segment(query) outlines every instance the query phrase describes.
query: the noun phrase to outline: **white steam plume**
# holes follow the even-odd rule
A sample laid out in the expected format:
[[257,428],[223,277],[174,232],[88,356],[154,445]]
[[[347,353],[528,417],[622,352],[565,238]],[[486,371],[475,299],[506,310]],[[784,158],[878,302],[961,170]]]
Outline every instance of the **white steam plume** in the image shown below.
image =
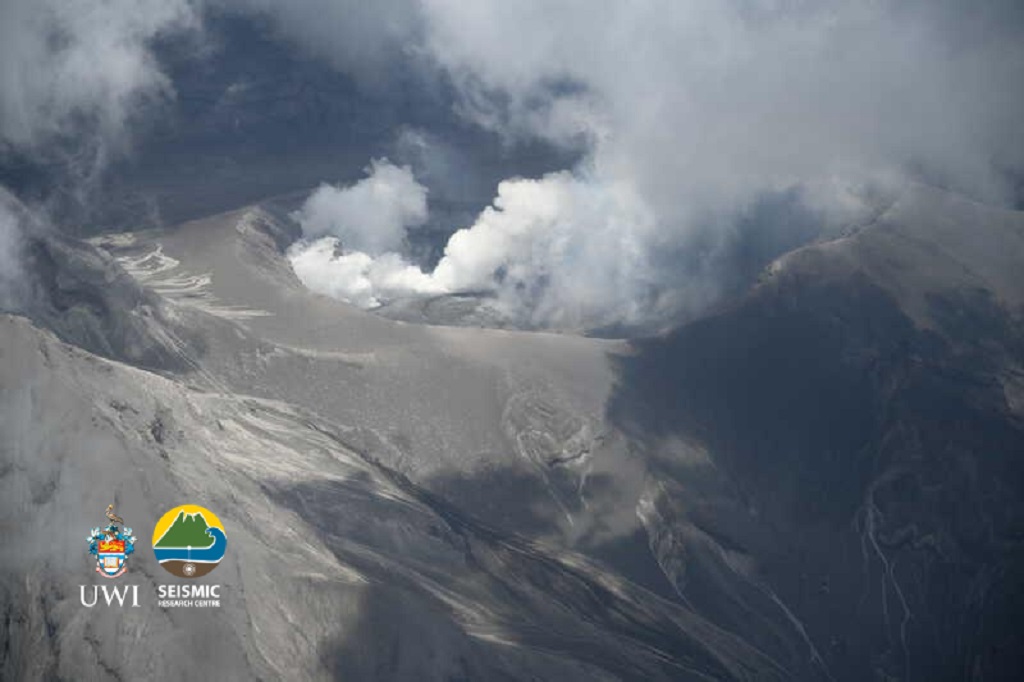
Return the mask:
[[292,216],[300,223],[305,237],[314,238],[330,235],[339,238],[346,250],[361,251],[373,255],[401,249],[406,228],[422,225],[427,219],[427,189],[417,182],[409,168],[396,166],[384,159],[372,161],[366,169],[367,177],[350,187],[339,187],[323,184],[309,197],[301,209]]
[[336,238],[328,237],[308,243],[303,242],[293,245],[289,250],[288,254],[294,270],[302,282],[313,291],[346,301],[363,308],[374,308],[392,299],[413,295],[445,293],[432,279],[417,267],[408,263],[399,254],[387,253],[374,258],[360,251],[343,253],[338,247],[339,243]]
[[645,245],[653,239],[654,217],[629,185],[615,185],[561,171],[537,180],[513,180],[501,182],[493,206],[485,209],[472,226],[454,233],[448,242],[444,255],[431,276],[446,291],[491,290],[497,295],[499,310],[521,323],[568,328],[638,321],[644,310],[657,304],[651,297],[655,284]]
[[18,215],[8,206],[8,192],[0,186],[0,311],[8,311],[17,310],[23,298],[25,280],[21,255],[23,244],[23,236],[21,222]]
[[407,229],[422,225],[427,217],[427,189],[417,182],[409,168],[396,166],[384,159],[371,161],[364,179],[348,187],[321,185],[292,216],[301,224],[305,239],[293,245],[287,252],[297,276],[312,290],[345,300],[365,308],[375,307],[390,298],[418,293],[442,293],[433,281],[418,268],[407,263],[398,253],[403,247]]
[[[979,12],[966,3],[882,0],[872,3],[643,0],[631,3],[577,0],[563,2],[423,0],[418,6],[419,22],[405,36],[422,61],[435,63],[455,85],[460,113],[510,139],[536,138],[589,150],[579,168],[538,179],[503,182],[494,205],[471,227],[454,235],[431,281],[439,289],[490,288],[516,314],[535,323],[585,326],[653,319],[707,301],[719,286],[717,258],[736,226],[762,196],[793,190],[826,214],[858,208],[855,189],[918,177],[998,203],[1010,197],[1002,171],[1024,166],[1024,40],[1024,16],[1016,3],[989,3]],[[687,267],[672,262],[671,254],[683,254]],[[302,1],[286,11],[304,13]]]
[[497,310],[519,323],[567,328],[639,321],[657,307],[655,272],[647,263],[645,245],[652,241],[655,221],[629,186],[608,186],[580,179],[568,172],[554,173],[540,180],[511,180],[500,183],[494,205],[484,210],[473,225],[452,235],[436,268],[430,274],[407,262],[400,253],[405,229],[423,221],[420,210],[397,210],[424,202],[425,190],[406,170],[375,161],[367,178],[348,188],[320,187],[295,215],[307,236],[336,235],[294,244],[288,252],[297,275],[311,289],[369,308],[396,298],[420,295],[487,291],[493,293]]

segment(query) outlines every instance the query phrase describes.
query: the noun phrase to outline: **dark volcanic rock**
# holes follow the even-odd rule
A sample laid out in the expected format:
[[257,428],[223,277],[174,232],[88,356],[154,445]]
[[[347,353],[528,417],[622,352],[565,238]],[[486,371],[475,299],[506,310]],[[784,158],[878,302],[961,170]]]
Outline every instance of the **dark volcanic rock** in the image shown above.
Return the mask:
[[[704,615],[753,639],[772,629],[738,621],[734,603],[763,612],[743,591],[760,582],[787,604],[835,679],[1016,679],[1024,665],[1024,425],[1016,396],[1019,392],[1024,323],[1003,292],[981,287],[922,285],[916,270],[940,267],[938,259],[924,254],[897,282],[872,276],[872,262],[837,266],[845,252],[815,247],[805,256],[778,269],[743,302],[715,316],[690,324],[665,338],[638,345],[638,355],[622,361],[623,386],[612,407],[622,423],[648,444],[663,475],[673,482],[659,504],[662,532],[663,566],[674,558],[684,591]],[[707,449],[723,491],[712,508],[696,509],[678,499],[684,493],[709,487],[663,445],[674,438],[698,443]],[[671,543],[672,521],[698,527],[705,542]],[[753,569],[745,573],[732,566],[708,569],[716,556],[740,557]],[[927,302],[927,317],[914,320],[901,302],[916,296]]]
[[168,317],[159,298],[139,285],[111,259],[85,243],[51,234],[30,239],[26,251],[32,280],[32,296],[22,312],[38,323],[55,331],[63,340],[103,356],[154,369],[186,369],[187,363],[175,349],[180,345],[189,347],[191,354],[199,351],[196,339]]
[[0,208],[15,219],[19,268],[16,281],[10,283],[2,304],[3,311],[26,315],[40,326],[53,330],[62,340],[102,356],[151,369],[182,370],[189,368],[185,355],[201,354],[202,348],[198,335],[189,330],[189,321],[172,316],[161,298],[135,280],[110,256],[89,244],[66,236],[51,228],[47,222],[7,192],[0,192]]

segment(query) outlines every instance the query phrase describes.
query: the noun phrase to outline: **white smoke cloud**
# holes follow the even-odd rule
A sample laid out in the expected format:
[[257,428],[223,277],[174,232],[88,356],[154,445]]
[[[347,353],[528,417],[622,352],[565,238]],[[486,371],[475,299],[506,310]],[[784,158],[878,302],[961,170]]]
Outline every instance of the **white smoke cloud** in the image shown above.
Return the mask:
[[687,206],[732,206],[756,192],[836,174],[855,176],[920,165],[965,189],[998,198],[1000,188],[992,166],[993,159],[1024,156],[1024,142],[1013,119],[1024,111],[1024,47],[1019,30],[997,30],[998,11],[987,28],[971,36],[967,13],[948,14],[930,3],[880,2],[865,3],[687,2],[567,2],[473,3],[472,9],[454,0],[426,0],[427,50],[460,86],[463,110],[485,124],[561,142],[582,134],[592,139],[596,170],[602,175],[632,179],[660,214]]
[[289,247],[288,256],[298,277],[312,290],[347,301],[364,308],[373,308],[393,297],[443,292],[430,277],[399,255],[404,245],[407,230],[422,225],[428,217],[426,188],[417,181],[408,167],[398,167],[383,159],[375,159],[366,169],[367,177],[350,186],[323,185],[313,192],[303,205],[293,216],[301,225],[305,239]]
[[130,124],[152,106],[173,92],[171,85],[152,55],[150,43],[161,34],[198,26],[197,12],[189,0],[107,0],[103,2],[43,0],[9,0],[4,3],[0,37],[0,140],[13,147],[34,152],[51,143],[59,142],[64,151],[80,153],[85,148],[89,155],[87,173],[101,166],[111,153],[123,152],[130,137]]
[[[435,271],[425,274],[403,257],[406,232],[426,221],[426,189],[405,169],[374,161],[365,180],[349,188],[321,186],[298,214],[307,239],[291,251],[297,272],[323,290],[369,307],[397,296],[488,289],[508,315],[532,324],[576,327],[663,319],[712,300],[721,285],[720,261],[739,224],[763,196],[792,190],[820,215],[853,219],[868,206],[856,188],[897,184],[906,177],[924,178],[996,203],[1009,196],[1001,171],[1024,166],[1024,45],[1019,2],[986,2],[983,12],[966,3],[883,0],[867,3],[738,0],[540,1],[389,0],[379,3],[321,0],[109,0],[103,3],[9,0],[0,29],[0,135],[6,144],[29,150],[86,131],[82,138],[95,141],[96,163],[130,137],[131,123],[174,90],[152,55],[151,42],[167,33],[197,26],[201,7],[226,8],[268,16],[282,37],[382,90],[424,86],[455,93],[456,112],[508,140],[535,139],[587,152],[578,167],[533,180],[509,178],[498,187],[494,203],[470,227],[454,232]],[[446,177],[459,163],[421,164]]]
[[332,235],[340,240],[345,249],[377,255],[401,248],[407,229],[422,225],[427,219],[427,189],[417,182],[409,168],[396,166],[384,159],[375,159],[366,169],[367,177],[348,187],[322,185],[307,199],[302,208],[293,215],[301,226],[305,237],[310,238]]
[[[0,162],[11,149],[45,165],[54,159],[62,163],[71,183],[60,190],[83,197],[112,157],[126,152],[131,145],[133,125],[151,114],[160,103],[174,94],[172,85],[153,56],[151,43],[160,36],[200,26],[196,9],[189,0],[4,0],[0,17]],[[4,187],[0,187],[0,309],[13,310],[25,303],[30,288],[29,277],[21,258],[23,245],[30,234],[41,229],[42,223]]]
[[[641,309],[654,303],[647,299],[655,284],[645,245],[652,239],[656,221],[629,185],[611,185],[562,171],[537,180],[514,180],[501,182],[493,206],[484,210],[472,227],[457,231],[448,242],[443,257],[431,276],[446,291],[492,290],[497,296],[500,310],[531,325],[545,325],[569,328],[635,321]],[[607,312],[615,311],[611,320]]]
[[[491,292],[495,309],[520,323],[568,328],[639,322],[658,307],[656,270],[647,262],[646,246],[654,239],[655,220],[629,186],[607,186],[560,171],[538,180],[521,179],[501,182],[494,204],[483,211],[472,226],[453,233],[437,266],[430,274],[407,262],[397,249],[402,245],[402,217],[424,218],[419,211],[397,211],[395,207],[418,206],[425,192],[407,171],[377,162],[368,178],[349,188],[320,188],[296,215],[308,236],[330,233],[340,236],[298,242],[288,250],[295,273],[309,288],[368,309],[399,297],[448,293]],[[385,178],[400,178],[402,182],[385,182],[388,191],[369,191]]]
[[21,251],[23,243],[22,229],[19,218],[7,205],[7,191],[0,186],[0,310],[7,311],[16,309],[22,297],[22,291],[24,280],[24,274],[21,259]]
[[[880,2],[865,3],[687,2],[652,0],[630,3],[571,0],[566,2],[422,0],[418,12],[423,25],[408,29],[407,38],[423,61],[432,61],[454,83],[462,115],[511,139],[536,138],[589,150],[580,167],[534,180],[509,180],[501,184],[495,202],[471,227],[454,233],[431,280],[441,290],[491,289],[508,311],[535,324],[582,326],[643,321],[707,303],[719,287],[716,262],[741,220],[762,196],[796,189],[814,211],[853,220],[870,208],[857,188],[898,185],[906,176],[922,177],[997,203],[1008,196],[1000,170],[1024,165],[1024,141],[1019,124],[1024,114],[1024,41],[1020,41],[1021,16],[1009,2],[972,15],[954,3]],[[671,261],[679,253],[687,266]]]
[[375,308],[391,299],[416,295],[444,293],[429,276],[417,267],[408,263],[397,253],[386,253],[375,258],[363,252],[343,252],[337,239],[333,237],[326,237],[310,242],[298,242],[288,249],[288,257],[297,276],[310,290],[346,301],[363,308]]

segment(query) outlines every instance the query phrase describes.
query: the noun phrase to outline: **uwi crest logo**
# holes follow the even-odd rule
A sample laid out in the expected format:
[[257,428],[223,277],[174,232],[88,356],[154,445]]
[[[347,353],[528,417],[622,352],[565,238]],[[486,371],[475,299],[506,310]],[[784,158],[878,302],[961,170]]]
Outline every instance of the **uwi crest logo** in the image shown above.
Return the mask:
[[106,510],[106,514],[109,524],[104,528],[93,528],[88,539],[89,545],[89,553],[96,558],[96,571],[105,578],[116,578],[127,572],[128,558],[134,551],[135,538],[131,528],[126,527],[122,518],[114,513],[114,504],[109,504]]
[[177,577],[194,578],[205,575],[217,567],[226,553],[227,540],[223,525],[214,513],[198,505],[185,504],[174,508],[165,513],[154,527],[153,546],[157,560],[164,569]]

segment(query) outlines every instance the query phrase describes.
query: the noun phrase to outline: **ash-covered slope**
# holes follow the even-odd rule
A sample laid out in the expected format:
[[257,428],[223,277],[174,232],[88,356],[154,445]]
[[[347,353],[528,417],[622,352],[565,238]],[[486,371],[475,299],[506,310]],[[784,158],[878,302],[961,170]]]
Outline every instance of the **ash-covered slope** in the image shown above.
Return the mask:
[[[374,461],[375,437],[361,430],[335,428],[283,403],[191,390],[159,376],[99,358],[62,343],[19,317],[0,320],[4,342],[2,417],[5,451],[2,497],[8,522],[4,536],[20,549],[1,556],[4,652],[0,665],[4,679],[104,679],[261,678],[428,679],[524,677],[559,679],[744,677],[769,664],[761,654],[680,607],[605,574],[581,557],[547,550],[485,526]],[[216,571],[216,582],[223,585],[223,608],[197,611],[164,610],[151,603],[136,609],[84,609],[78,602],[78,584],[93,582],[80,528],[110,498],[136,528],[145,527],[175,500],[199,500],[217,510],[230,532],[230,559]],[[144,595],[168,580],[142,546],[124,583],[140,585]]]
[[[59,283],[29,309],[33,318],[3,317],[0,420],[4,441],[0,495],[7,543],[20,549],[0,558],[1,670],[4,678],[301,679],[786,679],[794,671],[676,601],[641,540],[635,506],[645,474],[602,413],[613,382],[606,356],[616,345],[562,336],[417,327],[384,320],[308,293],[294,280],[278,250],[287,237],[270,214],[252,209],[160,234],[109,237],[101,241],[135,277],[92,247],[65,240],[48,281]],[[189,611],[158,608],[152,599],[137,610],[87,609],[79,604],[78,585],[97,582],[82,535],[109,500],[143,538],[165,509],[187,500],[214,508],[229,530],[229,557],[213,576],[224,588],[222,609]],[[169,581],[142,543],[122,584],[138,585],[145,596]],[[74,320],[49,311],[78,310],[100,334],[79,336]],[[179,363],[146,363],[134,346],[166,352]],[[138,344],[113,343],[126,325],[138,336]],[[640,553],[610,551],[623,542]],[[46,326],[77,345],[61,343]]]
[[[661,339],[634,345],[554,334],[402,324],[311,293],[297,281],[281,251],[296,235],[271,207],[244,209],[162,231],[103,236],[88,246],[63,240],[31,318],[2,318],[0,508],[13,547],[0,561],[0,670],[5,677],[221,679],[959,679],[966,673],[993,680],[1014,672],[1019,647],[1022,405],[1019,263],[1024,263],[1021,217],[918,188],[857,234],[785,255],[742,302]],[[124,613],[82,609],[75,588],[92,580],[83,534],[110,500],[142,536],[171,505],[192,501],[215,510],[228,528],[229,556],[214,575],[227,591],[222,609],[204,612],[143,608]],[[132,578],[146,592],[166,579],[144,545],[133,561]]]
[[915,188],[866,229],[850,237],[798,250],[777,261],[745,301],[641,347],[637,356],[622,361],[623,386],[613,405],[621,423],[647,443],[663,482],[650,498],[650,517],[657,519],[656,552],[695,607],[726,628],[743,631],[749,622],[744,585],[766,585],[800,621],[834,678],[922,680],[1017,679],[1024,668],[1024,392],[1024,213],[990,209],[931,189]]
[[6,190],[0,188],[0,211],[13,223],[5,247],[15,264],[11,276],[5,273],[4,296],[0,303],[0,311],[24,315],[41,327],[51,330],[64,340],[88,351],[157,371],[183,371],[188,365],[187,356],[199,352],[198,336],[191,330],[197,325],[188,311],[181,314],[165,305],[162,298],[143,286],[129,274],[107,253],[58,232]]

